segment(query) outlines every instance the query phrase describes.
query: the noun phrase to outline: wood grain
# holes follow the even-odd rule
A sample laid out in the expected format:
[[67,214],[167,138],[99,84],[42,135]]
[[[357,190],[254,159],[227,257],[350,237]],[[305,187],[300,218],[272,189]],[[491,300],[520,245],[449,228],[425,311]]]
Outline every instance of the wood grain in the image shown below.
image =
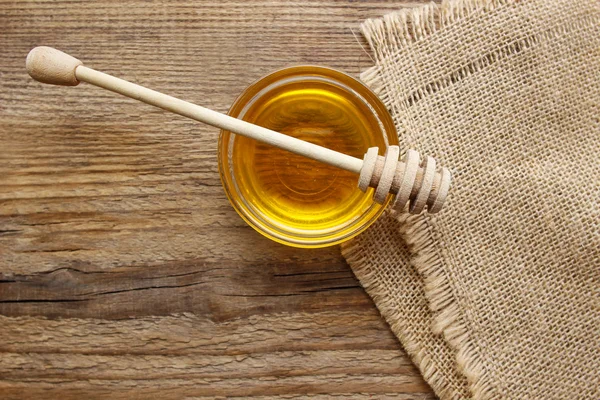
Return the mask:
[[96,2],[0,1],[0,41],[3,51],[0,67],[0,393],[1,399],[46,398],[288,398],[373,398],[430,399],[434,397],[335,248],[304,251],[275,244],[248,228],[229,205],[220,184],[216,155],[218,131],[87,85],[71,88],[44,86],[28,78],[23,64],[28,51],[37,44],[59,48],[85,61],[86,65],[225,113],[242,88],[263,75],[281,67],[298,64],[327,65],[355,75],[371,64],[358,30],[361,21],[399,8],[399,2],[308,1],[294,2],[198,1],[190,2],[100,1]]

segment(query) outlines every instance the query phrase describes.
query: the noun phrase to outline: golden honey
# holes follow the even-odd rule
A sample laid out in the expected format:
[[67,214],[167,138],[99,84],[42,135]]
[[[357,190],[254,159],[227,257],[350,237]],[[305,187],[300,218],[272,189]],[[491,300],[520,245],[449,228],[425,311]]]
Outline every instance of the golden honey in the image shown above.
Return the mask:
[[[357,188],[358,175],[237,135],[222,131],[219,150],[221,174],[226,192],[238,213],[258,231],[279,242],[300,247],[319,247],[341,242],[359,233],[378,217],[383,207],[373,202],[371,189],[365,194]],[[363,157],[368,148],[376,146],[383,151],[388,144],[397,144],[397,137],[391,119],[377,98],[359,82],[341,72],[319,67],[293,67],[270,75],[248,88],[233,105],[229,114],[249,122],[359,158]]]

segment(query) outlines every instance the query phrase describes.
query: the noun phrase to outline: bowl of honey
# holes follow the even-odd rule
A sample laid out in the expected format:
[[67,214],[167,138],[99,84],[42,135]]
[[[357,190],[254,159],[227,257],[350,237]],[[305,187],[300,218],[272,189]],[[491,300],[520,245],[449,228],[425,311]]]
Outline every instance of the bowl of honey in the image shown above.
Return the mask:
[[[329,246],[348,240],[363,231],[380,216],[392,197],[382,204],[374,203],[371,188],[364,192],[359,189],[357,175],[224,130],[219,136],[219,170],[225,193],[238,214],[258,232],[277,242],[296,247],[312,248]],[[388,145],[398,145],[398,139],[393,121],[384,105],[372,91],[359,81],[348,75],[333,69],[314,66],[295,66],[274,72],[251,84],[233,103],[228,115],[255,124],[359,158],[363,157],[369,147],[378,147],[382,155]]]

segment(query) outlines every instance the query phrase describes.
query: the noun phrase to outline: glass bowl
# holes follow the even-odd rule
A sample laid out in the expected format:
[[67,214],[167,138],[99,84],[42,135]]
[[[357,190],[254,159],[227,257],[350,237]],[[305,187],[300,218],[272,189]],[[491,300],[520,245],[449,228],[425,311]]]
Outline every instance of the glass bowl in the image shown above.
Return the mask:
[[[379,217],[391,199],[391,194],[383,205],[377,204],[372,200],[373,188],[364,193],[357,187],[358,175],[323,164],[223,130],[220,135],[218,149],[220,175],[226,195],[238,214],[258,232],[277,242],[296,247],[312,248],[329,246],[348,240],[363,231]],[[398,139],[393,121],[385,107],[376,95],[361,82],[341,72],[329,68],[313,66],[297,66],[276,71],[251,84],[233,103],[228,115],[362,159],[368,148],[377,146],[382,155],[388,145],[398,145]]]

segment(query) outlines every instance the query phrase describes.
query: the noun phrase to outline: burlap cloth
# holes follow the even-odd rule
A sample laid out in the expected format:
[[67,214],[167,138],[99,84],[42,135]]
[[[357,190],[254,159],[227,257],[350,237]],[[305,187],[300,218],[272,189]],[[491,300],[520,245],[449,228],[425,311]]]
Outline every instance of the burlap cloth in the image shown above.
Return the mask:
[[376,65],[364,73],[361,78],[377,92],[393,114],[402,148],[413,148],[434,157],[453,171],[453,186],[444,209],[438,216],[388,213],[362,235],[342,247],[344,255],[413,360],[441,399],[600,399],[600,6],[598,0],[555,0],[505,1],[463,0],[405,10],[363,23],[362,30],[374,53]]

